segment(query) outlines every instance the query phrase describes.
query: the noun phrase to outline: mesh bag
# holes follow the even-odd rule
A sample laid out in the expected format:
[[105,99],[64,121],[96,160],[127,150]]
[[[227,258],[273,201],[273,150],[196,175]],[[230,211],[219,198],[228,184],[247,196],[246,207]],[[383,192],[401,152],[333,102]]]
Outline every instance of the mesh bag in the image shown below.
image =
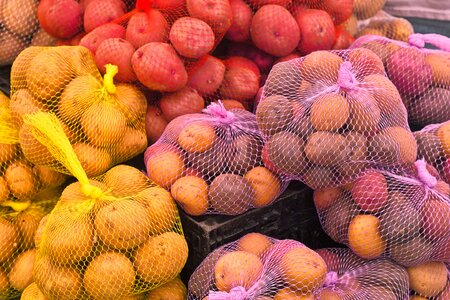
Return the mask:
[[44,31],[40,27],[36,15],[38,6],[38,2],[34,0],[4,0],[0,2],[0,44],[2,45],[0,48],[0,66],[10,65],[23,49],[29,46],[47,46],[54,45],[55,39],[51,37]]
[[428,262],[416,266],[407,268],[409,278],[410,288],[413,296],[409,299],[419,300],[424,299],[429,299],[440,300],[449,299],[450,295],[450,266],[448,263],[438,262]]
[[112,166],[130,159],[145,150],[147,143],[145,132],[145,116],[147,104],[145,96],[135,86],[125,83],[113,84],[114,76],[117,72],[117,66],[108,65],[108,71],[102,78],[89,51],[81,46],[64,46],[50,48],[42,47],[31,47],[22,52],[13,65],[11,73],[11,111],[18,116],[16,122],[20,125],[19,140],[23,153],[28,160],[38,166],[45,166],[62,173],[71,174],[68,170],[58,162],[54,155],[33,137],[28,125],[21,125],[23,117],[37,111],[55,114],[88,176],[93,177],[103,174]]
[[[353,43],[352,48],[358,48],[363,47],[371,50],[377,54],[383,62],[388,76],[397,88],[401,95],[408,112],[408,120],[411,125],[418,127],[422,127],[430,124],[444,122],[450,120],[450,38],[435,34],[413,34],[408,37],[408,43],[391,40],[384,37],[369,35],[360,37]],[[429,43],[441,50],[431,49],[425,49],[424,46]]]
[[406,169],[402,174],[376,170],[369,170],[350,185],[340,188],[328,188],[314,191],[314,201],[324,230],[333,240],[348,245],[356,255],[366,259],[372,259],[380,257],[389,257],[398,263],[405,266],[413,266],[424,262],[435,261],[444,261],[450,259],[450,213],[449,186],[437,177],[437,172],[421,159],[414,164],[414,168]]
[[442,179],[450,185],[450,121],[448,121],[440,124],[428,125],[420,131],[414,132],[418,147],[418,157],[424,159],[438,171]]
[[381,299],[386,300],[409,299],[409,289],[408,274],[404,268],[385,258],[376,259],[367,261],[358,257],[348,249],[330,248],[317,250],[317,253],[322,257],[326,264],[328,271],[325,283],[314,299],[323,300],[335,299],[350,300],[362,300]]
[[355,37],[359,37],[365,35],[374,35],[383,36],[395,40],[406,42],[408,42],[408,37],[414,33],[414,29],[410,22],[404,18],[394,17],[390,15],[383,11],[381,11],[370,19],[358,22],[358,32]]
[[188,285],[188,300],[218,300],[273,299],[277,300],[288,299],[314,299],[313,294],[320,289],[326,280],[327,267],[323,259],[315,252],[299,242],[291,240],[278,240],[256,233],[250,233],[239,240],[220,247],[209,254],[191,276]]
[[0,299],[15,299],[33,281],[32,274],[34,260],[36,255],[35,242],[39,232],[38,228],[41,222],[52,209],[61,195],[61,189],[55,188],[43,190],[33,197],[33,202],[26,205],[22,205],[0,206]]
[[45,296],[51,299],[120,299],[128,295],[141,293],[155,288],[175,278],[183,267],[187,259],[188,248],[183,233],[176,205],[169,192],[153,183],[141,171],[129,166],[119,164],[94,180],[89,180],[76,154],[55,115],[43,112],[38,112],[24,117],[25,124],[31,127],[33,136],[53,153],[60,163],[76,177],[77,181],[65,187],[57,204],[47,219],[36,256],[33,272],[34,281]]
[[386,166],[397,167],[414,163],[417,149],[415,140],[408,126],[406,111],[396,87],[384,76],[383,63],[374,53],[366,49],[338,51],[317,51],[302,58],[276,64],[273,68],[264,86],[261,101],[256,110],[257,123],[265,142],[263,155],[266,165],[292,179],[300,180],[314,189],[342,185],[353,180],[369,166]]
[[354,0],[353,3],[353,14],[358,18],[356,19],[363,20],[368,19],[376,15],[381,11],[384,6],[386,2],[386,0],[377,0],[373,1],[369,0]]
[[213,103],[204,110],[204,114],[192,114],[179,117],[171,122],[158,142],[148,148],[144,155],[145,162],[149,178],[163,187],[169,190],[174,198],[186,212],[192,215],[201,215],[207,213],[216,213],[230,215],[242,214],[250,208],[267,206],[274,201],[277,197],[287,186],[287,181],[270,171],[261,160],[262,140],[256,125],[256,120],[253,114],[241,109],[225,110],[222,104]]

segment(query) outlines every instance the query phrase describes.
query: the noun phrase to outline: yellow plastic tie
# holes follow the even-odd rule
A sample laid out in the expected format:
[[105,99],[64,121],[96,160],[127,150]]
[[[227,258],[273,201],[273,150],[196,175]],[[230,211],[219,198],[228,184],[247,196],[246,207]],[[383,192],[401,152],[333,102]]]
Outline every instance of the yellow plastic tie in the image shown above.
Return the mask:
[[96,199],[98,199],[104,195],[103,191],[99,188],[91,184],[82,184],[81,186],[81,190],[84,195],[91,198]]
[[109,64],[105,64],[106,72],[104,76],[103,83],[106,89],[109,94],[115,94],[116,92],[116,87],[114,83],[114,77],[118,72],[118,67],[115,65]]
[[9,200],[8,200],[1,203],[0,204],[0,205],[6,207],[6,206],[11,207],[14,211],[19,212],[26,210],[31,205],[31,201],[29,200],[25,202],[16,202]]

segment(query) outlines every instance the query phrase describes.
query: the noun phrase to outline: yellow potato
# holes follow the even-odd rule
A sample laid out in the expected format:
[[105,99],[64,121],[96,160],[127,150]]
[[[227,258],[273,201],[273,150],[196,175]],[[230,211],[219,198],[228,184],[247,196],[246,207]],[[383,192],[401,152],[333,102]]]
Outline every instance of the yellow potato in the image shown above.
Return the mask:
[[73,148],[80,162],[88,177],[95,177],[100,175],[106,172],[112,163],[112,159],[110,154],[101,148],[97,148],[89,144],[81,143],[73,144]]
[[410,288],[418,293],[423,296],[428,297],[433,297],[438,295],[442,291],[443,291],[447,283],[447,268],[443,262],[428,262],[412,267],[407,268],[410,284]]
[[135,196],[145,189],[151,186],[151,182],[142,172],[135,168],[130,166],[124,165],[117,165],[106,172],[104,177],[103,182],[112,192],[116,197]]
[[280,192],[281,187],[281,183],[279,179],[270,171],[266,167],[259,166],[250,170],[246,173],[244,177],[249,181],[255,193],[253,205],[256,207],[263,207],[269,205],[277,197]]
[[208,184],[202,178],[195,176],[186,176],[180,178],[174,182],[171,188],[171,195],[186,212],[191,215],[198,216],[203,214],[207,211],[208,207]]
[[111,151],[115,158],[117,163],[123,162],[128,160],[140,154],[147,148],[148,144],[147,137],[144,129],[134,129],[130,127],[125,128],[125,133],[123,137],[114,147]]
[[147,297],[144,299],[149,300],[159,300],[163,299],[178,300],[185,300],[187,297],[187,291],[186,287],[180,279],[177,278],[149,292]]
[[147,109],[147,100],[145,96],[135,85],[124,83],[120,83],[116,85],[116,92],[118,105],[121,110],[126,116],[128,125],[133,125],[135,126],[140,123],[143,124],[145,117]]
[[20,199],[27,199],[32,197],[38,192],[39,186],[39,182],[32,168],[24,163],[20,162],[16,162],[11,164],[6,170],[4,176],[5,179],[8,184],[11,194]]
[[386,247],[386,243],[383,239],[380,232],[379,227],[380,221],[376,216],[370,215],[358,215],[353,218],[349,226],[348,231],[348,236],[349,246],[353,251],[354,253],[363,258],[367,259],[371,259],[376,258],[382,255]]
[[8,291],[9,287],[9,283],[7,274],[1,269],[0,270],[0,297],[3,299],[7,299]]
[[6,181],[4,178],[5,177],[0,176],[0,203],[8,199],[9,197],[10,192]]
[[178,144],[185,150],[191,153],[205,152],[210,149],[213,145],[216,138],[216,134],[214,128],[209,124],[205,122],[196,122],[187,125],[183,128],[179,134],[178,139]]
[[5,166],[8,161],[13,160],[17,153],[18,148],[17,145],[18,144],[6,144],[0,143],[0,166]]
[[32,277],[34,262],[36,255],[36,250],[32,249],[22,253],[16,258],[11,268],[9,275],[9,279],[10,285],[18,291],[22,291],[34,281]]
[[146,165],[148,177],[152,180],[157,184],[163,187],[168,189],[174,182],[184,174],[185,168],[184,162],[181,156],[178,152],[172,151],[162,151],[151,156],[149,158]]
[[272,244],[271,240],[266,236],[262,234],[258,233],[249,233],[239,239],[237,247],[237,250],[244,251],[255,254],[256,255],[261,258],[265,253],[266,251]]
[[36,175],[40,182],[42,187],[49,188],[57,187],[62,185],[66,180],[68,177],[67,175],[57,172],[44,166],[35,166],[34,165],[33,170],[36,174]]

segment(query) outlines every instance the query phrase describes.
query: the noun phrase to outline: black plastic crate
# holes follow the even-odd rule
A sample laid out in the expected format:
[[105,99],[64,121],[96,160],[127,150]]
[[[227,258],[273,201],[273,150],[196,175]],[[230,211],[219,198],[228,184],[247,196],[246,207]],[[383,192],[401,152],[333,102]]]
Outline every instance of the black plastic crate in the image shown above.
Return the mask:
[[186,283],[190,276],[204,258],[215,249],[225,244],[236,240],[248,233],[253,232],[261,233],[277,239],[293,239],[301,242],[313,249],[337,245],[325,233],[322,229],[312,200],[312,190],[301,184],[295,183],[290,185],[277,202],[270,206],[252,210],[238,216],[209,215],[207,216],[193,217],[186,214],[180,209],[180,215],[184,232],[189,248],[188,260],[182,274],[182,278]]
[[0,91],[1,91],[6,95],[9,97],[10,93],[10,76],[11,66],[3,66],[5,67],[0,67]]

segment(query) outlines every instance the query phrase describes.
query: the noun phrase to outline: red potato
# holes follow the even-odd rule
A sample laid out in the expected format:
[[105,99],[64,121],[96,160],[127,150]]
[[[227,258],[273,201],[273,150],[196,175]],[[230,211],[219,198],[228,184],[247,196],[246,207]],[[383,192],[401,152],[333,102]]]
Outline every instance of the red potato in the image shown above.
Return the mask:
[[249,0],[248,2],[253,6],[257,8],[269,4],[274,4],[279,5],[285,7],[293,0]]
[[124,82],[129,82],[137,80],[135,75],[131,65],[131,59],[135,51],[135,49],[131,43],[126,40],[119,38],[111,38],[113,39],[108,39],[102,42],[98,48],[95,55],[95,59],[97,66],[103,74],[106,72],[105,65],[110,64],[116,65],[118,68],[118,72],[114,79]]
[[352,16],[353,8],[353,0],[323,0],[321,6],[321,8],[327,12],[332,16],[334,23],[334,24],[338,25],[342,23]]
[[110,22],[120,17],[125,14],[126,5],[120,0],[97,0],[89,3],[86,8],[84,14],[84,27],[85,31],[89,33],[96,28],[102,25]]
[[288,61],[294,59],[299,58],[302,56],[299,53],[295,52],[292,53],[285,56],[281,57],[274,62],[274,64],[276,64],[282,62]]
[[242,67],[249,69],[253,71],[257,77],[261,76],[258,66],[252,61],[251,60],[244,57],[238,56],[233,56],[224,60],[224,62],[226,69],[230,69]]
[[146,130],[147,138],[150,143],[155,143],[163,133],[168,123],[165,119],[161,110],[156,106],[152,105],[148,105],[147,109],[146,118]]
[[179,116],[187,114],[197,113],[201,113],[204,106],[204,99],[200,96],[196,90],[190,87],[185,87],[180,90],[176,92],[167,94],[162,97],[159,103],[159,107],[163,113],[165,119],[169,122]]
[[71,39],[70,40],[70,45],[73,46],[78,46],[80,44],[81,40],[85,35],[85,34],[86,33],[82,32],[76,35]]
[[274,56],[280,57],[291,53],[297,46],[300,40],[300,31],[297,23],[288,10],[281,6],[277,5],[265,5],[258,10],[253,17],[250,30],[252,41],[258,48]]
[[335,31],[333,22],[329,14],[324,11],[315,9],[302,9],[297,12],[296,19],[301,32],[301,39],[298,48],[301,54],[305,55],[318,50],[329,50],[332,48],[335,41]]
[[191,17],[197,18],[207,23],[212,29],[216,35],[216,36],[220,36],[226,32],[230,27],[232,23],[232,10],[230,5],[229,0],[186,0],[186,4],[188,12]]
[[443,166],[442,176],[444,181],[445,181],[450,184],[450,157],[449,159],[448,157]]
[[332,49],[335,50],[348,49],[353,42],[354,40],[353,36],[345,30],[344,30],[340,28],[336,28],[335,33],[335,42]]
[[227,52],[228,56],[240,56],[245,57],[251,60],[259,67],[260,71],[264,73],[268,73],[273,65],[274,59],[272,56],[257,48],[252,45],[244,43],[229,43],[227,48]]
[[206,55],[201,59],[198,62],[194,63],[188,71],[188,81],[187,85],[197,90],[199,94],[203,96],[207,96],[212,94],[219,89],[224,77],[225,71],[225,66],[223,62],[219,59],[210,55]]
[[79,2],[82,8],[83,13],[84,12],[86,8],[90,3],[96,1],[94,0],[80,0]]
[[161,9],[169,10],[183,7],[186,1],[187,0],[153,0],[152,3],[152,7],[156,8]]
[[375,172],[370,172],[358,178],[354,183],[351,192],[352,197],[354,201],[359,207],[368,212],[377,212],[387,204],[389,199],[388,191],[387,182],[385,178],[382,174]]
[[183,63],[171,45],[165,43],[153,42],[147,44],[136,50],[132,57],[131,63],[134,71],[139,81],[150,89],[166,92],[173,92],[180,89],[186,85],[188,76]]
[[227,32],[226,38],[232,41],[242,42],[248,40],[250,37],[250,27],[253,14],[251,8],[242,0],[230,0],[230,3],[232,11],[232,22],[231,26]]
[[55,37],[63,39],[68,39],[72,37],[78,33],[81,29],[82,25],[82,10],[81,5],[77,1],[73,0],[57,0],[54,4],[50,6],[45,14],[45,18],[46,30],[49,34]]
[[126,31],[126,38],[136,49],[148,43],[153,42],[167,42],[168,38],[169,28],[169,24],[162,13],[156,9],[150,9],[147,13],[143,12],[137,13],[131,17],[128,23]]
[[56,0],[41,0],[39,3],[37,11],[37,17],[39,21],[41,27],[48,33],[52,32],[51,31],[51,27],[50,29],[48,25],[47,26],[46,15],[50,7],[54,5],[56,2]]
[[256,95],[259,89],[259,83],[260,79],[255,72],[255,71],[243,65],[244,66],[238,66],[227,69],[225,73],[224,80],[220,88],[220,92],[222,97],[241,101],[246,100],[253,99]]
[[87,48],[95,55],[97,49],[101,43],[107,39],[112,38],[125,38],[125,28],[120,25],[112,23],[108,23],[100,26],[96,28],[87,34],[81,39],[79,44]]

